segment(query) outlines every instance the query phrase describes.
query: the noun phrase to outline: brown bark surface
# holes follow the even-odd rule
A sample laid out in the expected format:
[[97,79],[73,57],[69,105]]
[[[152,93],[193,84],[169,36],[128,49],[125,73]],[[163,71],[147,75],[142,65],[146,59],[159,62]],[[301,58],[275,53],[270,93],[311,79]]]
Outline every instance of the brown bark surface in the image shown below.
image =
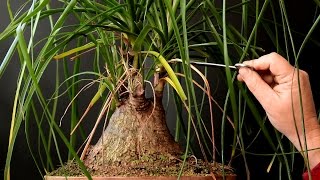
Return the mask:
[[92,170],[98,170],[103,167],[117,163],[123,165],[127,165],[136,160],[138,160],[142,157],[154,154],[163,154],[175,156],[180,154],[181,150],[178,144],[174,140],[169,131],[166,125],[165,116],[165,112],[160,97],[156,98],[156,101],[145,99],[143,94],[142,96],[135,97],[131,96],[117,108],[112,116],[108,125],[98,142],[90,148],[84,160],[85,165]]

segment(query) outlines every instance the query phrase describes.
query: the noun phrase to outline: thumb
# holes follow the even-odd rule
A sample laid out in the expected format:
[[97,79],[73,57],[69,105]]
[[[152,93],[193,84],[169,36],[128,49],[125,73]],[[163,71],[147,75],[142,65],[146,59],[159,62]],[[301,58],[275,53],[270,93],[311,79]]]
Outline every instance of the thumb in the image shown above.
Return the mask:
[[273,98],[276,94],[273,90],[261,77],[257,72],[249,68],[244,67],[239,69],[239,75],[241,79],[245,82],[248,88],[260,103],[264,108],[270,106],[274,98]]

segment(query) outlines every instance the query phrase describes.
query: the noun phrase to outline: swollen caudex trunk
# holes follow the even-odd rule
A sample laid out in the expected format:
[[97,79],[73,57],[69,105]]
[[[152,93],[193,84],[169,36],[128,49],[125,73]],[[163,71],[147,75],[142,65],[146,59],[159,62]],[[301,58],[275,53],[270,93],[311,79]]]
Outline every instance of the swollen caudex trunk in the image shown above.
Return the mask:
[[111,116],[110,121],[106,129],[103,133],[96,145],[92,146],[85,157],[84,162],[87,167],[93,169],[98,169],[104,166],[116,163],[127,164],[145,155],[154,154],[167,154],[175,156],[181,153],[181,150],[179,146],[174,140],[169,131],[166,125],[164,109],[161,100],[162,95],[156,94],[156,101],[144,98],[144,93],[139,93],[139,95],[135,95],[131,94],[127,100],[117,107],[113,115]]

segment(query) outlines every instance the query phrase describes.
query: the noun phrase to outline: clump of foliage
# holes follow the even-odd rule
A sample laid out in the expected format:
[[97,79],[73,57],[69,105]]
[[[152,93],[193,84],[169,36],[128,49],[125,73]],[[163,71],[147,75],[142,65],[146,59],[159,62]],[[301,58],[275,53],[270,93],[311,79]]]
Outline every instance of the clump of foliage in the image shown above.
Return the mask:
[[[228,66],[246,59],[257,58],[264,51],[258,44],[259,30],[264,32],[272,42],[277,51],[288,56],[291,52],[296,63],[301,52],[318,22],[320,16],[315,20],[298,51],[295,49],[284,1],[274,2],[268,0],[251,2],[241,1],[231,4],[225,0],[221,4],[207,0],[126,0],[122,1],[110,0],[93,1],[87,0],[75,0],[54,2],[47,0],[33,0],[25,3],[13,14],[9,1],[8,6],[11,22],[0,35],[0,40],[14,38],[0,67],[0,77],[3,75],[14,54],[18,53],[21,66],[18,78],[11,123],[10,136],[6,162],[5,177],[10,178],[10,165],[15,142],[18,133],[24,123],[27,141],[36,164],[41,174],[54,170],[53,154],[57,154],[60,164],[63,165],[58,139],[62,140],[68,149],[68,160],[74,159],[86,176],[91,177],[86,167],[97,168],[105,163],[126,162],[133,162],[155,153],[168,153],[173,156],[183,155],[183,167],[192,150],[191,141],[196,138],[205,162],[221,160],[223,165],[231,161],[239,154],[243,157],[248,179],[250,175],[246,159],[246,149],[252,145],[243,141],[246,115],[251,113],[259,130],[255,134],[263,134],[275,154],[271,166],[276,158],[290,178],[291,166],[283,148],[280,136],[276,131],[274,136],[266,128],[264,124],[265,120],[242,85],[234,83],[235,73]],[[212,96],[206,68],[203,72],[189,63],[194,60],[221,63],[227,66],[223,71],[227,89],[224,106],[219,105]],[[170,134],[166,125],[165,112],[162,104],[164,93],[173,99],[176,112],[175,127],[176,131],[174,139]],[[57,63],[55,76],[56,84],[52,97],[46,97],[41,82],[43,75],[53,63]],[[67,121],[57,111],[59,100],[64,95],[69,98],[70,126],[65,133],[61,128],[58,120]],[[81,127],[87,113],[98,102],[103,102],[91,132],[85,133]],[[79,112],[77,99],[83,90],[92,86],[97,88],[85,112]],[[37,131],[39,135],[38,150],[46,155],[37,159],[32,149],[29,134],[34,127],[30,127],[31,121],[35,121]],[[232,150],[227,161],[225,137],[227,123],[232,126]],[[98,143],[94,146],[89,145],[100,124],[104,124],[104,130]],[[37,34],[41,23],[48,23],[50,30],[43,39],[37,39]],[[90,53],[92,64],[90,71],[81,69],[82,58]],[[80,158],[75,150],[78,146],[75,139],[81,134],[85,143]],[[222,118],[214,123],[213,107],[221,108]],[[203,119],[205,97],[209,106],[209,122]],[[284,33],[285,46],[280,46],[279,31]],[[82,88],[78,85],[88,77],[93,80]],[[215,124],[219,124],[220,139],[215,137]],[[221,143],[218,159],[216,155],[216,139]],[[182,149],[176,141],[184,139],[187,144]],[[227,16],[236,16],[240,23],[230,21]],[[149,85],[152,96],[147,98],[145,92]],[[280,9],[281,21],[276,16],[276,9]],[[266,12],[270,12],[272,18],[266,18]],[[173,95],[164,90],[168,86]],[[196,89],[201,89],[201,99]],[[65,79],[60,81],[61,71]],[[72,73],[67,67],[73,65]],[[198,76],[202,82],[195,81]],[[63,72],[60,69],[62,60]]]

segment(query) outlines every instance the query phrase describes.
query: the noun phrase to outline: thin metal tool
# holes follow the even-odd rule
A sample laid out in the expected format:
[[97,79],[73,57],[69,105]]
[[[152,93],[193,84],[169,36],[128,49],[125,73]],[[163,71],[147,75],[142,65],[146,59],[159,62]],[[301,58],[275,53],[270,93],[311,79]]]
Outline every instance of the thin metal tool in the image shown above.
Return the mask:
[[[223,67],[226,68],[227,66],[223,64],[211,63],[205,62],[191,61],[190,64],[198,65],[207,66]],[[248,65],[240,63],[236,63],[236,64],[232,66],[233,65],[229,65],[229,68],[237,70],[241,68],[241,67],[245,67],[253,69],[252,68],[252,67]]]

